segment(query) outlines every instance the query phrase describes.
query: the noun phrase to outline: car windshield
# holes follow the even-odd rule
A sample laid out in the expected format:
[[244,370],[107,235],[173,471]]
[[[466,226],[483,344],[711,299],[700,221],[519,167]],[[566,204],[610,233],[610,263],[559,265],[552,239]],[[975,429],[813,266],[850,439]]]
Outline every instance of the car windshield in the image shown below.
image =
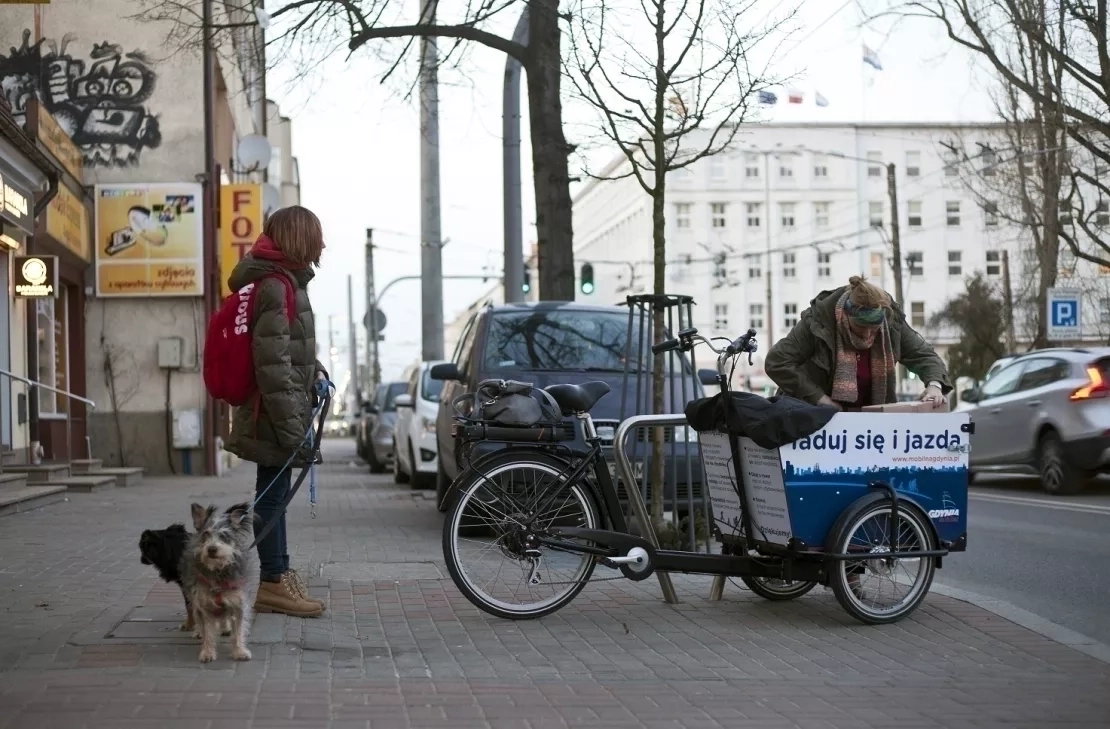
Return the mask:
[[403,382],[395,382],[388,385],[385,404],[383,411],[396,411],[395,400],[398,395],[404,394],[407,390],[407,383]]
[[[484,371],[508,368],[530,370],[624,372],[627,343],[628,316],[626,312],[556,309],[545,311],[512,311],[495,313],[491,319],[484,357]],[[638,358],[634,357],[633,368],[638,367]]]
[[424,371],[422,378],[421,391],[421,395],[424,400],[434,402],[438,401],[443,389],[444,381],[432,379],[430,375],[430,367]]

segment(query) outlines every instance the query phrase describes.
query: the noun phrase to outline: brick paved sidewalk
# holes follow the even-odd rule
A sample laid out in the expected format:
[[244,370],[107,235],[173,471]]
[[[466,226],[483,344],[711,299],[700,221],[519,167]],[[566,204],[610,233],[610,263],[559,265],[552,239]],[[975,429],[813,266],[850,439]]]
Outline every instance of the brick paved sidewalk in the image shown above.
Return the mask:
[[0,519],[0,729],[64,727],[199,727],[427,727],[533,729],[543,727],[782,728],[1110,727],[1110,666],[967,604],[933,595],[913,618],[893,626],[863,627],[846,616],[829,593],[820,590],[792,603],[770,603],[732,585],[720,604],[707,601],[709,578],[675,576],[682,605],[663,604],[656,582],[597,581],[566,609],[541,621],[511,622],[490,618],[470,605],[447,578],[440,548],[441,517],[424,494],[393,485],[354,461],[352,443],[328,442],[319,482],[321,501],[317,520],[309,519],[306,497],[298,497],[290,514],[294,563],[331,607],[323,619],[303,620],[260,614],[252,636],[253,662],[237,664],[228,660],[226,644],[217,662],[201,666],[194,640],[173,630],[182,617],[179,592],[138,561],[137,538],[142,529],[187,520],[190,501],[226,503],[249,495],[253,476],[246,468],[226,479],[151,479],[137,487],[83,495],[38,511]]

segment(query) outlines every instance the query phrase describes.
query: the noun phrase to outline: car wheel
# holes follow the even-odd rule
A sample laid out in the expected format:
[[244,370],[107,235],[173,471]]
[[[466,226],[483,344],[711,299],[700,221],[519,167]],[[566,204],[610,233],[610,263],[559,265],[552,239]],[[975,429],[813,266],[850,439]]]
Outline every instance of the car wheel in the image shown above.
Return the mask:
[[1041,438],[1038,445],[1038,462],[1043,489],[1048,493],[1056,495],[1068,495],[1080,493],[1086,487],[1087,479],[1083,473],[1067,460],[1060,437],[1055,431],[1047,431]]
[[437,458],[436,487],[436,499],[437,509],[441,512],[446,512],[448,506],[447,501],[447,496],[451,482],[444,469],[442,463],[443,454],[439,454]]
[[408,483],[410,479],[408,475],[403,472],[398,455],[398,451],[396,442],[394,442],[394,454],[392,470],[394,483],[399,484],[403,484]]
[[369,444],[366,449],[366,460],[369,466],[370,472],[374,474],[380,474],[385,472],[386,466],[377,459],[373,445]]

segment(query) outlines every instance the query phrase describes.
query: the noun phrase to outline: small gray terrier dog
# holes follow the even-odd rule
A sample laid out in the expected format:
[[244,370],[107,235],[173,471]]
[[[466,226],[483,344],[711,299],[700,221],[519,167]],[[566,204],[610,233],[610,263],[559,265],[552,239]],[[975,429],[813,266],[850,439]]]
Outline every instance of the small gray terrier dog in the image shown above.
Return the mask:
[[248,502],[232,505],[221,514],[215,506],[190,505],[196,534],[190,535],[181,563],[182,586],[189,598],[197,631],[201,640],[200,661],[206,663],[215,660],[217,638],[225,623],[231,629],[231,658],[240,661],[250,660],[252,656],[247,644],[250,631],[252,612],[260,581],[260,566],[255,550],[248,549],[254,537],[254,515]]

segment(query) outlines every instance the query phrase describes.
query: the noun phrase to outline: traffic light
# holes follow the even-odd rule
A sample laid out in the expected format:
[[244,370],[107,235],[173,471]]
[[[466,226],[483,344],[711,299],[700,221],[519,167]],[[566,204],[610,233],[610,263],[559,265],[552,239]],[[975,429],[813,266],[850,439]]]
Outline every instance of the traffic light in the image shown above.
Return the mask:
[[523,267],[522,287],[522,291],[526,294],[530,292],[531,286],[531,276],[530,271],[526,263]]
[[583,294],[589,295],[595,292],[594,276],[592,264],[584,263],[581,268],[580,277],[580,289]]

